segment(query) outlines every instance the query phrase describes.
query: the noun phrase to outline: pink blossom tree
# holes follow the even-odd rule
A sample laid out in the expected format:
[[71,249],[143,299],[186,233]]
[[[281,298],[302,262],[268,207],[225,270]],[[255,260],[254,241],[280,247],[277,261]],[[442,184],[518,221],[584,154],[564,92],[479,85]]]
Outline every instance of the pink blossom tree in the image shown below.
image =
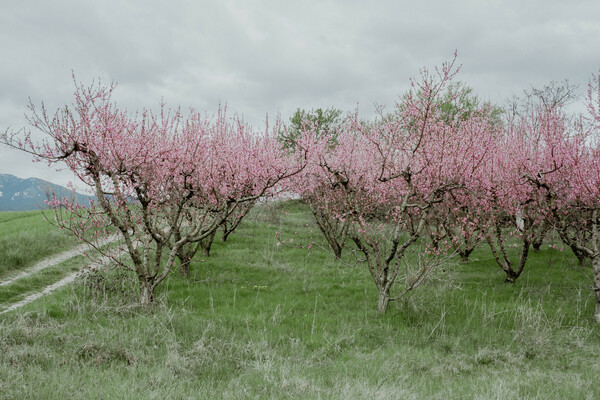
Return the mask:
[[[542,205],[544,197],[523,178],[525,174],[545,168],[544,144],[540,139],[546,129],[561,129],[562,120],[556,109],[551,110],[539,107],[512,121],[508,121],[502,129],[498,129],[493,139],[494,151],[482,171],[479,179],[472,181],[470,198],[472,202],[470,208],[478,223],[478,227],[490,248],[496,262],[506,274],[506,282],[514,283],[524,270],[532,243],[538,242],[548,228]],[[512,251],[516,247],[519,254],[515,261]]]
[[[271,128],[267,120],[265,132],[258,132],[239,118],[229,119],[224,111],[220,111],[209,131],[210,141],[202,165],[210,171],[208,176],[205,172],[199,176],[196,195],[190,202],[184,216],[186,225],[206,225],[211,230],[197,240],[189,240],[177,253],[181,263],[181,273],[188,276],[190,261],[200,248],[204,256],[208,256],[218,228],[225,227],[228,236],[235,228],[249,209],[260,197],[275,195],[282,181],[302,169],[305,162],[303,158],[306,154],[291,154],[281,151],[281,145],[276,138],[281,126],[280,120]],[[174,244],[183,234],[177,229],[174,236]],[[189,164],[194,165],[194,161],[190,159]]]
[[[480,110],[467,119],[457,117],[451,118],[443,114],[440,99],[449,82],[458,71],[452,62],[445,64],[434,72],[422,71],[421,80],[413,82],[414,90],[405,96],[393,118],[385,116],[370,124],[360,122],[358,116],[348,119],[338,134],[336,147],[323,146],[317,163],[305,171],[307,178],[306,190],[311,190],[327,181],[329,190],[323,192],[323,206],[329,208],[327,212],[341,221],[348,220],[352,222],[348,235],[366,259],[366,263],[379,292],[378,312],[385,312],[389,302],[398,298],[392,296],[391,290],[410,247],[417,242],[433,205],[442,201],[448,192],[465,184],[465,178],[474,174],[487,155],[488,129],[485,110]],[[415,280],[407,284],[409,290],[421,281],[432,264],[424,263]]]
[[570,124],[561,130],[545,130],[542,138],[546,144],[546,167],[533,174],[526,174],[528,181],[545,196],[547,215],[563,242],[571,247],[575,252],[590,258],[592,265],[592,286],[596,299],[594,318],[600,322],[600,175],[600,73],[592,76],[587,95],[588,117],[573,119]]
[[[335,214],[338,207],[331,203],[337,200],[334,196],[330,196],[335,182],[319,168],[314,168],[296,176],[291,181],[291,189],[300,196],[309,207],[316,224],[327,243],[328,247],[333,253],[334,257],[339,260],[342,256],[342,252],[348,237],[349,228],[351,223],[350,219],[341,217]],[[332,142],[331,136],[318,130],[318,124],[306,123],[301,125],[300,131],[293,142],[288,139],[288,151],[293,151],[295,147],[289,146],[291,142],[297,148],[297,138],[301,137],[306,138],[320,145],[319,154],[332,151],[337,144]]]
[[[169,111],[163,106],[158,116],[146,111],[131,115],[117,108],[110,98],[115,86],[98,84],[87,87],[76,83],[75,102],[50,116],[43,105],[40,112],[31,104],[30,124],[44,134],[45,140],[35,141],[29,131],[6,132],[1,139],[3,143],[30,153],[51,165],[64,165],[89,187],[96,198],[87,208],[66,199],[54,199],[52,205],[69,211],[57,214],[57,223],[76,234],[80,239],[90,242],[120,265],[136,273],[140,287],[140,305],[147,306],[153,301],[155,289],[167,276],[175,264],[176,257],[184,245],[201,241],[213,233],[238,205],[255,199],[274,189],[278,182],[301,169],[293,160],[284,160],[277,141],[275,130],[258,133],[239,120],[227,118],[222,110],[214,120],[192,110],[186,117],[179,111]],[[98,240],[112,229],[118,231],[129,258],[128,263],[118,254],[100,246]]]
[[[293,179],[291,183],[293,191],[301,196],[303,202],[308,205],[312,214],[314,221],[325,239],[329,248],[337,260],[341,259],[343,249],[347,240],[350,221],[346,219],[340,219],[331,214],[332,207],[322,203],[329,201],[325,193],[329,190],[330,183],[324,174],[300,174]],[[337,136],[343,125],[342,110],[331,108],[324,110],[320,109],[308,111],[298,109],[290,120],[290,124],[284,128],[279,137],[288,151],[295,151],[299,138],[310,137],[313,142],[320,143],[323,150],[335,147],[337,143]]]

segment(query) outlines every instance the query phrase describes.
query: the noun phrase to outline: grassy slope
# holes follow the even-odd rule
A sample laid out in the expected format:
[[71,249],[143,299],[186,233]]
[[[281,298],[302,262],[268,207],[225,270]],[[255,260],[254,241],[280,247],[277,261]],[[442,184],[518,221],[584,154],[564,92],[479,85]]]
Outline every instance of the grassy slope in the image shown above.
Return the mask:
[[[525,273],[514,286],[502,283],[503,275],[483,246],[472,256],[474,261],[453,268],[430,285],[421,288],[405,300],[393,304],[384,316],[376,314],[376,289],[364,267],[343,267],[321,252],[276,246],[275,231],[284,230],[290,238],[309,220],[305,212],[291,207],[277,226],[249,220],[224,244],[216,242],[210,259],[196,258],[190,280],[172,274],[159,293],[156,306],[149,311],[129,305],[136,300],[135,283],[109,283],[110,275],[90,277],[88,283],[69,288],[16,312],[0,316],[0,392],[4,398],[379,398],[574,398],[600,398],[599,377],[600,328],[591,322],[593,300],[584,273],[566,267],[571,256],[547,248],[532,257]],[[267,220],[277,222],[277,215],[269,214]]]

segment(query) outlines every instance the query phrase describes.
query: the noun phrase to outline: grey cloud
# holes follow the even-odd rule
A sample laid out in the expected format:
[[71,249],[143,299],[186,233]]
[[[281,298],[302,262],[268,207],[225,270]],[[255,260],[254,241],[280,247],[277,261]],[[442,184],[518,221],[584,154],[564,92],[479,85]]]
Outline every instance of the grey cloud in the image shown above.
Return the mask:
[[[67,0],[54,2],[32,1],[6,3],[0,15],[0,46],[4,60],[0,65],[0,130],[22,125],[28,96],[36,102],[45,99],[50,109],[72,101],[71,69],[83,83],[96,78],[119,83],[114,100],[130,110],[146,107],[156,108],[162,99],[172,106],[193,107],[213,113],[220,103],[227,103],[231,112],[243,114],[251,123],[261,125],[266,113],[287,119],[296,108],[333,107],[352,110],[358,102],[363,113],[371,115],[374,102],[390,106],[409,87],[409,78],[417,75],[420,67],[433,67],[450,58],[456,48],[463,67],[459,79],[467,82],[483,97],[499,101],[528,87],[563,78],[585,85],[590,74],[598,70],[600,58],[596,49],[600,39],[600,4],[596,1],[479,1],[475,0],[411,2],[383,1],[372,2],[331,0],[293,2],[269,0],[223,1],[93,1]],[[30,162],[23,157],[18,161],[0,147],[0,172],[25,171]]]

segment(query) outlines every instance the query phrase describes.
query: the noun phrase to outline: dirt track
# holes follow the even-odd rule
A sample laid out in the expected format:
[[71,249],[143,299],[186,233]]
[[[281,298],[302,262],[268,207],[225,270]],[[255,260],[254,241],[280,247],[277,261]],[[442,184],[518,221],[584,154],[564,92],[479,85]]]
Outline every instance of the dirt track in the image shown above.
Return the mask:
[[[91,246],[85,244],[77,246],[73,249],[66,251],[44,260],[14,276],[0,282],[0,287],[8,285],[20,279],[25,278],[45,269],[58,264],[76,256],[80,255],[91,249]],[[69,274],[60,280],[49,285],[39,292],[33,293],[21,300],[12,304],[0,312],[2,314],[17,309],[38,299],[60,288],[73,282],[79,274],[85,273],[85,269]],[[111,260],[106,257],[97,262],[93,263],[93,266],[87,265],[87,271],[100,267]],[[108,244],[117,240],[116,236],[105,239],[100,245],[103,246]]]

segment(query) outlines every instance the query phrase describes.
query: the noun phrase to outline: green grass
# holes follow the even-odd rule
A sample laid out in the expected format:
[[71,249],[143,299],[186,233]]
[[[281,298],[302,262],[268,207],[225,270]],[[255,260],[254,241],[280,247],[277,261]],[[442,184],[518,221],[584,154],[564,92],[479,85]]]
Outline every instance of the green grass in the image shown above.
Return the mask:
[[[31,266],[37,262],[72,247],[76,244],[76,240],[63,231],[52,225],[45,220],[42,211],[32,211],[28,212],[0,212],[0,278],[9,272]],[[50,218],[52,211],[45,211]]]
[[173,272],[159,290],[154,308],[147,310],[136,307],[135,280],[116,271],[99,273],[23,308],[0,316],[0,398],[88,399],[287,398],[491,399],[556,398],[573,399],[600,398],[599,375],[600,327],[591,320],[594,303],[588,280],[589,271],[571,269],[571,255],[545,247],[539,254],[532,254],[525,271],[515,285],[503,284],[504,274],[495,264],[485,246],[478,247],[468,264],[457,264],[405,298],[391,304],[386,315],[376,314],[377,290],[363,264],[350,268],[334,261],[329,253],[277,245],[275,231],[301,242],[309,219],[306,210],[292,202],[279,209],[264,211],[246,221],[225,243],[216,240],[210,258],[196,257],[189,280]]

